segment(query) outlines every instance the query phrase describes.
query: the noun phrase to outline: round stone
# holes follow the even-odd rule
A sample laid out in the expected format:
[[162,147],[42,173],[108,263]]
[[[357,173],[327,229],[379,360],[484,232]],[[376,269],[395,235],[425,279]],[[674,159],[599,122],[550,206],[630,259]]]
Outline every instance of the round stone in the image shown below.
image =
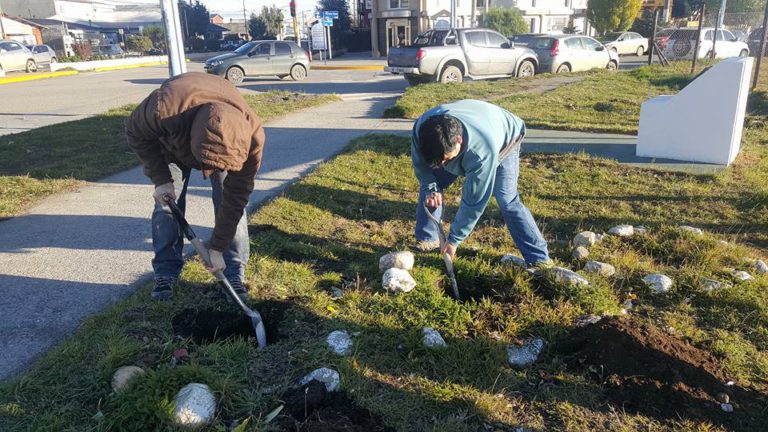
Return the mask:
[[180,426],[196,428],[204,426],[210,423],[214,418],[216,407],[216,402],[214,394],[207,385],[198,383],[190,383],[181,389],[176,396],[173,417],[174,423]]
[[397,252],[392,252],[381,257],[379,261],[379,269],[383,272],[391,268],[397,268],[409,271],[413,268],[415,260],[414,254],[409,251],[395,251]]
[[589,255],[589,251],[586,247],[582,246],[578,246],[573,250],[572,255],[572,257],[577,260],[581,260],[586,259]]
[[438,331],[430,327],[423,327],[422,330],[422,342],[425,347],[430,348],[443,348],[447,347],[446,342]]
[[145,373],[143,369],[137,366],[124,366],[117,369],[114,373],[111,382],[112,387],[115,392],[120,393],[128,388],[132,379]]
[[352,350],[353,344],[352,340],[348,332],[342,330],[338,330],[330,333],[327,338],[327,344],[337,355],[344,356],[351,354]]
[[409,292],[415,288],[416,282],[407,270],[396,268],[391,268],[386,270],[382,278],[382,286],[386,291],[395,292]]
[[595,244],[598,240],[597,236],[594,232],[590,231],[584,231],[579,233],[574,237],[573,242],[574,245],[577,246],[589,247]]
[[643,281],[653,289],[655,293],[659,294],[668,292],[671,288],[674,282],[668,276],[661,274],[656,274],[651,274],[644,277]]

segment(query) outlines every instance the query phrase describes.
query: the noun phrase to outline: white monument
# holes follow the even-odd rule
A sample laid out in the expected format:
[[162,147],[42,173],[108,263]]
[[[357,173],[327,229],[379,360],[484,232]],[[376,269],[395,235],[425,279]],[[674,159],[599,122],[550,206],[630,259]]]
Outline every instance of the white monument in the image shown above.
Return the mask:
[[675,160],[729,165],[739,153],[753,63],[753,59],[737,57],[723,60],[709,69],[674,96],[658,96],[643,103],[641,108],[640,123],[636,155],[640,157],[666,158]]

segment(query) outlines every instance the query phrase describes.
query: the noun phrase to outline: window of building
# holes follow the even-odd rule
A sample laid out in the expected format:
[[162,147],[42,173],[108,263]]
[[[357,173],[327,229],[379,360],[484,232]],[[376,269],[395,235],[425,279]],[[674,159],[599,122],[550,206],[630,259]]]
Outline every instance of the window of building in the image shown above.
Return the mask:
[[567,26],[568,22],[568,17],[562,16],[557,17],[549,17],[548,24],[548,32],[561,32]]
[[407,9],[409,6],[409,0],[389,0],[389,9]]

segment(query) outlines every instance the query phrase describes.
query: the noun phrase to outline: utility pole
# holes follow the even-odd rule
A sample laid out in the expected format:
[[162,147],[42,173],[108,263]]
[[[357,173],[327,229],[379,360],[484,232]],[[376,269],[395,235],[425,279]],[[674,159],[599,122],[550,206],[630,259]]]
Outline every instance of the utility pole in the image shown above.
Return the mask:
[[250,39],[248,22],[246,14],[246,9],[245,0],[243,0],[243,7],[244,27],[246,39],[246,41]]
[[718,31],[723,28],[723,24],[724,16],[726,5],[726,0],[721,0],[720,7],[717,18],[715,26],[715,30],[713,36],[713,43],[711,53],[711,57],[713,60],[716,56],[716,47]]
[[165,31],[165,35],[169,61],[169,71],[171,76],[176,76],[186,72],[186,66],[178,12],[178,6],[175,0],[161,0],[161,10]]
[[701,31],[706,12],[706,2],[702,3],[699,15],[698,30],[697,28],[696,39],[694,49],[692,57],[691,74],[693,74],[695,70],[698,57],[698,53],[700,45]]
[[759,47],[759,51],[757,54],[757,62],[754,74],[752,85],[753,90],[757,86],[759,79],[760,70],[763,57],[765,56],[765,52],[766,42],[768,37],[768,33],[766,30],[768,27],[768,1],[766,1],[766,7],[763,20],[762,29]]
[[477,4],[477,0],[471,0],[471,18],[470,27],[475,27],[476,12]]
[[657,23],[659,14],[659,10],[655,8],[653,15],[653,19],[652,34],[649,43],[649,47],[648,54],[649,56],[648,63],[649,67],[652,64],[655,46],[657,44],[655,43],[657,28]]
[[289,5],[289,9],[293,22],[293,27],[295,39],[296,43],[301,47],[301,39],[299,31],[298,19],[297,15],[297,11],[296,6],[297,8],[296,0],[291,0]]
[[456,5],[457,0],[451,0],[451,8],[450,13],[451,17],[451,28],[456,28],[457,26],[457,13],[456,9],[457,7],[457,3]]
[[6,34],[4,29],[4,25],[2,20],[3,14],[1,5],[0,7],[0,39],[4,39],[6,38]]

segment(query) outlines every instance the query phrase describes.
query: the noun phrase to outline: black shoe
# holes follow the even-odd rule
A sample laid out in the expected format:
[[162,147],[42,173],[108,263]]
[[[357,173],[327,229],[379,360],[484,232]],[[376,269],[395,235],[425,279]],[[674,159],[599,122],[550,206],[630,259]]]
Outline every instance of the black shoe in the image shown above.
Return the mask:
[[168,300],[172,298],[173,294],[173,289],[177,286],[178,282],[178,278],[168,277],[157,277],[155,280],[155,285],[151,293],[151,298],[154,300]]
[[[249,298],[248,293],[246,288],[240,280],[236,279],[231,279],[233,280],[229,280],[230,284],[239,298],[245,303],[247,302]],[[227,301],[230,303],[234,303],[234,299],[230,297],[229,291],[226,287],[222,286],[226,294]]]

